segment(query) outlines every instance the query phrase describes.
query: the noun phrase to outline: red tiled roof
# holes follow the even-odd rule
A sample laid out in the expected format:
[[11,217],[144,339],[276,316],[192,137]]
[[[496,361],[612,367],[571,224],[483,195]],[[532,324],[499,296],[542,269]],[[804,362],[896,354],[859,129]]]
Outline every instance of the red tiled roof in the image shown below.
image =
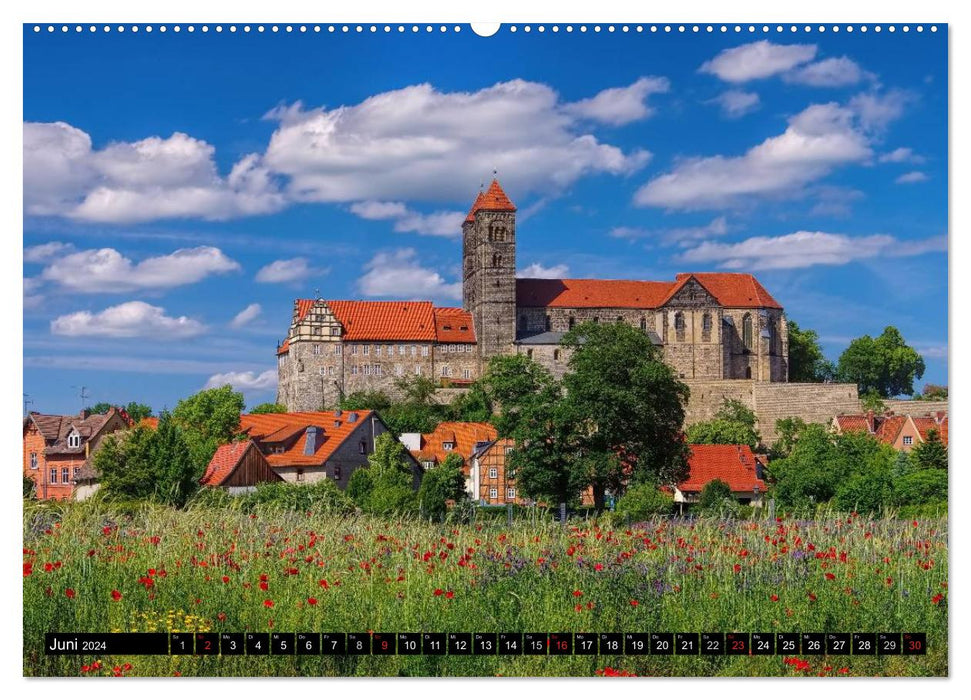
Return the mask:
[[246,452],[253,444],[253,440],[248,440],[221,445],[217,449],[200,481],[201,485],[219,486],[230,476]]
[[433,309],[435,322],[435,331],[438,343],[476,343],[476,338],[471,313],[460,308],[448,307],[437,307]]
[[474,220],[474,215],[478,210],[493,211],[516,211],[516,207],[511,201],[501,187],[497,180],[493,179],[487,191],[479,193],[468,214],[466,221],[470,221]]
[[[421,435],[421,448],[411,453],[419,461],[432,461],[440,465],[449,453],[458,453],[463,459],[463,465],[471,454],[476,443],[484,441],[493,441],[497,439],[497,431],[491,424],[482,422],[443,422],[438,424],[433,432]],[[445,450],[442,445],[446,442],[454,442],[454,450]]]
[[152,429],[157,429],[159,421],[158,417],[151,416],[143,418],[139,421],[138,426],[147,428]]
[[878,424],[874,433],[877,438],[883,442],[890,445],[894,444],[901,430],[906,423],[908,417],[904,416],[891,415],[893,416],[882,416],[877,419]]
[[617,280],[570,279],[516,279],[516,306],[525,307],[610,308],[655,308],[659,307],[673,284],[668,282]]
[[298,320],[302,320],[309,312],[315,303],[315,299],[298,299],[296,303],[297,303],[298,313]]
[[633,308],[652,309],[661,307],[693,277],[725,308],[782,308],[752,275],[739,273],[682,273],[677,275],[675,282],[580,279],[517,279],[517,306],[529,307],[608,308]]
[[[268,442],[288,442],[299,433],[299,437],[281,453],[270,453],[264,455],[271,467],[323,465],[355,429],[371,418],[372,410],[356,411],[342,411],[339,417],[335,412],[304,412],[269,414],[243,414],[240,418],[240,430],[258,443]],[[304,455],[307,439],[306,428],[314,425],[319,429],[314,454]],[[358,416],[354,422],[347,421],[352,412]]]
[[435,323],[432,302],[424,301],[328,301],[327,303],[344,329],[344,339],[348,341],[373,340],[435,341]]
[[780,304],[769,294],[753,275],[746,273],[679,273],[676,277],[677,282],[681,282],[693,277],[713,295],[722,306],[730,308],[782,308]]
[[945,416],[939,424],[933,417],[912,417],[913,422],[919,433],[922,440],[926,441],[931,430],[936,430],[943,444],[947,446],[948,430],[948,418]]
[[277,350],[277,354],[280,355],[287,353],[289,348],[289,338],[286,338]]
[[765,492],[765,482],[757,478],[756,459],[750,447],[746,445],[689,445],[691,452],[689,459],[690,473],[688,479],[677,486],[682,492],[700,492],[708,482],[718,479],[727,483],[733,492],[751,492],[757,485],[761,492]]
[[855,431],[870,432],[870,427],[866,417],[862,415],[839,415],[835,417],[839,431]]

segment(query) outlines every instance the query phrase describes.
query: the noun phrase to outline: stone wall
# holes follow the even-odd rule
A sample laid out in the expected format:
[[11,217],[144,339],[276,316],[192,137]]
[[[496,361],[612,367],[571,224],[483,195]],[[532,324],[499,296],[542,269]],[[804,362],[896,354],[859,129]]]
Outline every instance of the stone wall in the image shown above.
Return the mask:
[[931,416],[938,412],[943,412],[947,413],[949,410],[947,401],[916,401],[908,399],[893,399],[884,401],[888,411],[892,411],[897,414],[903,414],[915,416]]
[[739,400],[755,412],[759,431],[766,445],[770,445],[777,437],[774,424],[779,418],[798,417],[809,423],[830,423],[836,414],[856,413],[861,410],[856,384],[781,383],[732,380],[718,381],[685,381],[692,391],[686,411],[686,425],[710,419],[719,410],[725,398]]

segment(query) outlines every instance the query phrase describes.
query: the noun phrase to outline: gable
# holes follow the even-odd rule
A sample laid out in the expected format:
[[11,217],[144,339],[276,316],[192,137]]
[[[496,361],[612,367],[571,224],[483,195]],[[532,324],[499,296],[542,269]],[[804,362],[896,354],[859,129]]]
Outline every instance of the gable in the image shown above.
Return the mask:
[[665,302],[665,306],[697,308],[715,307],[720,306],[719,301],[701,284],[694,277],[690,277],[681,282]]

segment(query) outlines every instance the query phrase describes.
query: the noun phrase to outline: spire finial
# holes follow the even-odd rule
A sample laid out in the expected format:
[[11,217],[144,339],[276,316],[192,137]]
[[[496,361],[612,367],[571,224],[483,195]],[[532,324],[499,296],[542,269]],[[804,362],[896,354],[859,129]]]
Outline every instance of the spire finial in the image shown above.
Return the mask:
[[315,288],[315,299],[319,300],[321,297],[319,288]]
[[497,168],[494,167],[493,170],[493,176],[495,180],[497,177]]

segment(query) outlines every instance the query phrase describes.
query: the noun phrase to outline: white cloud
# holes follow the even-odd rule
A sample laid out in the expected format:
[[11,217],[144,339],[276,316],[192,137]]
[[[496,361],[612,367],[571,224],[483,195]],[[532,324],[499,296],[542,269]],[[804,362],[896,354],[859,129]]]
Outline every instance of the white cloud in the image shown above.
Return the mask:
[[101,312],[93,313],[86,311],[81,311],[61,316],[51,321],[51,330],[52,334],[75,337],[84,336],[92,336],[114,338],[129,338],[146,337],[156,341],[188,338],[200,335],[205,331],[205,326],[201,323],[185,316],[175,317],[166,316],[163,308],[155,306],[139,301],[131,301],[107,308]]
[[642,77],[629,86],[605,89],[593,97],[566,105],[565,110],[569,113],[584,118],[616,126],[647,118],[655,111],[645,103],[650,94],[668,92],[670,82],[664,77]]
[[630,240],[652,239],[665,245],[687,245],[695,241],[725,235],[729,229],[726,217],[720,215],[707,224],[690,227],[678,227],[655,230],[635,227],[620,226],[612,229],[609,233],[611,237]]
[[948,343],[925,343],[915,342],[913,347],[921,355],[925,358],[948,360]]
[[365,267],[366,272],[358,282],[358,290],[366,296],[399,299],[431,299],[440,298],[459,299],[463,295],[461,282],[447,283],[441,275],[433,270],[421,266],[415,250],[411,248],[405,248],[392,251],[379,252]]
[[423,214],[410,209],[402,202],[383,202],[370,200],[352,204],[349,209],[355,214],[367,220],[394,220],[394,232],[413,232],[423,235],[454,237],[462,236],[461,226],[466,214],[460,211],[441,211],[428,214]]
[[901,175],[895,179],[895,183],[900,184],[911,184],[925,181],[929,179],[925,173],[920,171],[912,171]]
[[232,386],[235,390],[246,392],[265,392],[275,389],[277,385],[278,374],[276,370],[272,369],[258,373],[251,371],[218,373],[210,376],[203,388],[205,389],[216,388],[228,385]]
[[23,278],[23,305],[25,309],[32,309],[39,308],[44,299],[43,295],[35,293],[41,285],[41,281],[36,278]]
[[121,292],[148,289],[164,289],[198,282],[212,274],[219,274],[239,270],[239,264],[228,257],[217,247],[201,246],[195,248],[178,250],[168,255],[147,258],[136,264],[115,249],[86,250],[61,256],[46,266],[39,277],[45,280],[80,293]]
[[57,257],[68,253],[74,250],[74,246],[70,243],[54,242],[37,245],[25,248],[23,254],[23,261],[29,263],[42,263]]
[[906,257],[931,252],[947,252],[947,241],[945,235],[916,241],[899,239],[889,235],[880,234],[858,237],[822,232],[799,231],[794,233],[775,237],[759,236],[736,243],[705,242],[683,253],[678,260],[684,263],[715,263],[720,268],[753,270],[802,268],[818,265],[842,265],[853,261],[881,257]]
[[766,40],[755,42],[724,50],[714,58],[702,65],[700,71],[713,74],[726,82],[739,83],[770,77],[784,72],[810,61],[815,57],[817,50],[815,45],[796,44],[784,45],[774,44]]
[[259,317],[262,312],[261,304],[255,303],[250,304],[236,315],[232,320],[229,325],[234,328],[244,327]]
[[304,257],[295,257],[297,258],[277,260],[261,268],[255,276],[255,281],[263,283],[293,283],[301,281],[309,277],[326,274],[326,269],[312,267],[308,259]]
[[866,198],[862,191],[850,188],[824,185],[813,188],[812,194],[816,197],[817,202],[810,210],[812,214],[826,216],[845,217],[851,215],[853,203]]
[[905,107],[916,99],[915,94],[899,89],[894,89],[883,93],[871,91],[857,95],[850,100],[849,107],[857,116],[862,127],[867,131],[879,131],[885,128],[891,122],[899,118],[903,114]]
[[711,101],[721,107],[723,115],[729,118],[738,118],[758,109],[760,106],[760,99],[758,93],[735,89],[731,89],[722,93]]
[[891,151],[882,155],[877,159],[882,163],[912,163],[917,164],[925,162],[925,158],[915,153],[910,147],[899,147]]
[[695,209],[729,207],[759,196],[784,197],[799,196],[806,185],[825,176],[839,166],[867,161],[872,155],[873,131],[900,114],[903,104],[899,96],[867,93],[853,98],[848,107],[832,103],[811,105],[791,118],[784,133],[769,138],[740,156],[732,157],[719,156],[685,159],[675,165],[674,169],[649,181],[635,193],[634,203],[643,206],[658,206],[673,209]]
[[269,213],[281,209],[285,202],[257,154],[249,154],[236,163],[226,178],[219,174],[214,161],[215,148],[206,142],[178,132],[167,138],[153,136],[134,142],[114,142],[99,150],[94,149],[89,134],[64,122],[45,123],[25,122],[23,126],[24,144],[24,199],[26,213],[36,215],[55,215],[89,221],[123,223],[190,217],[218,220],[239,216]]
[[561,279],[567,277],[569,273],[569,267],[565,264],[559,264],[548,267],[543,266],[539,263],[534,262],[525,268],[518,271],[516,277],[521,278]]
[[322,107],[306,109],[300,102],[273,110],[266,117],[280,121],[265,153],[264,163],[275,172],[291,177],[288,194],[296,200],[321,202],[465,201],[487,173],[497,168],[506,190],[520,198],[528,193],[558,191],[584,175],[594,173],[627,174],[643,166],[650,157],[646,151],[625,152],[585,132],[553,89],[541,83],[513,80],[472,92],[443,92],[426,83],[371,96],[359,104],[328,109]]
[[796,68],[782,75],[784,81],[816,87],[838,87],[856,84],[866,79],[875,79],[874,75],[864,70],[855,62],[846,56],[826,59]]

